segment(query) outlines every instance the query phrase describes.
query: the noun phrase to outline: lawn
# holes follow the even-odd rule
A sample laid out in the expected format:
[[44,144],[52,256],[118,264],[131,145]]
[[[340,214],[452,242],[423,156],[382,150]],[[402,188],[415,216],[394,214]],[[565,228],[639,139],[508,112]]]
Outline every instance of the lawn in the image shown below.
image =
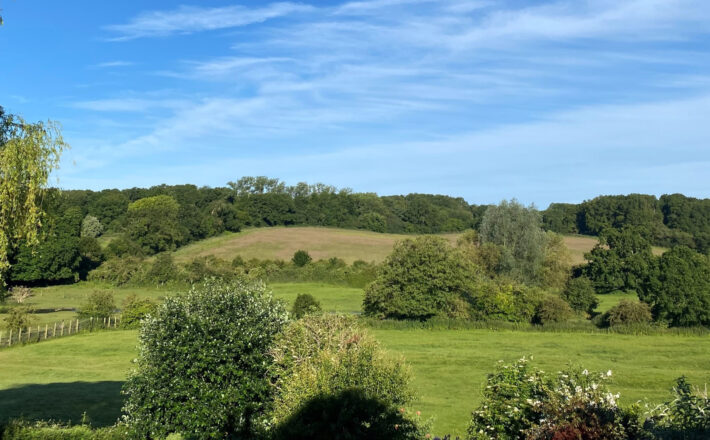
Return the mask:
[[[488,372],[493,370],[498,360],[510,361],[533,354],[535,364],[548,371],[556,371],[570,362],[592,369],[613,371],[613,390],[621,392],[624,404],[646,399],[650,403],[658,403],[669,397],[669,390],[675,377],[685,373],[694,384],[701,385],[710,381],[710,338],[670,335],[641,336],[477,330],[372,330],[375,335],[392,354],[404,356],[413,369],[415,388],[420,396],[411,409],[422,411],[423,416],[435,418],[434,433],[464,433],[470,412],[480,402],[481,390]],[[119,391],[135,355],[136,331],[110,331],[69,337],[0,351],[0,419],[9,417],[48,418],[78,421],[84,410],[97,426],[113,423],[120,413],[121,401]]]

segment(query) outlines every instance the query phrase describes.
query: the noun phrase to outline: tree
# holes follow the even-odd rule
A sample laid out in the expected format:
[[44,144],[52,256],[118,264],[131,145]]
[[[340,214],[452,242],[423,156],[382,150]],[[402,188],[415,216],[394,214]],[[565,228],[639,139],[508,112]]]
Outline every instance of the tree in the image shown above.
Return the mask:
[[546,236],[541,227],[541,216],[534,206],[525,207],[514,199],[509,202],[504,200],[497,206],[492,206],[487,209],[484,215],[479,232],[481,243],[492,243],[502,247],[502,253],[500,265],[500,272],[521,282],[532,283],[539,282],[540,273],[545,257]]
[[639,288],[641,282],[648,274],[653,257],[650,243],[637,228],[625,227],[620,230],[614,229],[605,229],[600,237],[600,241],[585,257],[589,262],[584,269],[584,273],[593,283],[596,290],[600,293],[608,293],[616,290],[635,291]]
[[584,312],[592,314],[598,303],[592,283],[588,278],[583,276],[581,277],[573,278],[568,280],[564,289],[561,295],[562,298],[569,303],[573,310],[580,312]]
[[46,191],[50,173],[58,167],[60,155],[68,146],[62,138],[59,125],[52,121],[33,123],[28,123],[20,117],[6,114],[0,106],[0,277],[4,278],[10,266],[9,257],[22,240],[30,246],[39,243],[38,230],[43,218],[42,199]]
[[86,215],[82,221],[81,228],[81,237],[97,238],[104,232],[104,228],[100,221],[95,217],[91,215]]
[[294,302],[291,313],[294,318],[299,319],[308,314],[312,313],[321,312],[321,307],[320,302],[315,299],[312,295],[308,294],[298,294]]
[[292,262],[298,267],[302,267],[306,265],[312,261],[312,257],[309,255],[307,251],[303,250],[299,250],[294,253],[294,254],[292,258]]
[[79,316],[84,319],[92,318],[101,319],[110,317],[114,313],[116,306],[113,293],[109,291],[102,291],[96,290],[90,294],[85,304],[80,307],[78,311]]
[[666,252],[657,259],[653,269],[639,290],[639,298],[650,306],[655,319],[667,322],[673,326],[681,326],[710,325],[710,258],[683,246],[677,246]]
[[269,350],[275,336],[286,323],[287,314],[279,302],[274,299],[263,283],[238,280],[232,282],[210,279],[184,294],[167,298],[153,314],[143,320],[140,333],[137,369],[129,378],[124,388],[127,398],[124,409],[127,424],[135,438],[164,438],[171,433],[181,433],[187,438],[252,438],[271,400],[272,390],[268,372],[271,361]]
[[145,252],[152,254],[168,250],[174,250],[176,246],[182,239],[178,217],[179,205],[171,196],[159,195],[140,199],[130,204],[127,213],[127,230],[130,237],[143,248]]
[[470,279],[477,274],[478,270],[471,262],[457,254],[442,237],[425,236],[399,242],[381,266],[376,279],[367,287],[363,304],[365,313],[372,316],[417,319],[425,319],[437,314],[446,312],[447,306],[464,295],[471,292]]

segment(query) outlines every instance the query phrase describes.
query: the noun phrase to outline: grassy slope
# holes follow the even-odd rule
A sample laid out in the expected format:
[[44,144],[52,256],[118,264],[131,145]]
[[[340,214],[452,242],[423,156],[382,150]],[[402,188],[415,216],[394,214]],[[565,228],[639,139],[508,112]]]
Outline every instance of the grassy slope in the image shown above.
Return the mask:
[[[685,373],[693,383],[702,384],[710,381],[710,339],[690,336],[636,336],[593,334],[573,334],[472,330],[453,331],[401,330],[375,330],[375,335],[391,353],[405,356],[415,374],[414,384],[421,398],[411,408],[422,411],[424,417],[435,416],[435,433],[463,433],[471,410],[480,402],[481,388],[487,373],[493,370],[498,360],[511,361],[525,355],[534,355],[535,364],[546,370],[555,371],[568,362],[574,362],[587,368],[614,372],[614,390],[622,393],[622,399],[626,404],[646,397],[651,404],[665,400],[674,378]],[[112,331],[76,336],[0,351],[0,417],[50,418],[77,421],[84,410],[97,425],[110,424],[118,417],[121,404],[119,390],[135,355],[136,331]]]

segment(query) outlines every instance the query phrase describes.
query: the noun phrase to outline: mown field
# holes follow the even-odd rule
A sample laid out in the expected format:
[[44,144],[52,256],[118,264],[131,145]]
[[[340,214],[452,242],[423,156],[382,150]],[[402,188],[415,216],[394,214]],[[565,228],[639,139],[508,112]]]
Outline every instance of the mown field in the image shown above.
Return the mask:
[[[710,339],[691,336],[635,336],[600,334],[547,333],[523,331],[453,330],[374,330],[375,337],[394,355],[402,355],[411,366],[414,374],[414,385],[420,397],[410,409],[422,411],[423,416],[435,418],[434,433],[464,433],[470,412],[480,400],[487,373],[493,370],[498,360],[511,361],[524,356],[533,356],[535,364],[548,371],[556,371],[570,362],[592,369],[613,371],[613,389],[621,393],[623,403],[631,403],[640,400],[654,405],[667,398],[675,377],[685,373],[693,383],[702,384],[710,381]],[[0,350],[0,413],[3,418],[20,417],[78,421],[84,411],[96,425],[112,424],[119,415],[121,404],[120,388],[131,367],[131,360],[135,357],[136,331],[106,331],[79,335],[16,348]]]

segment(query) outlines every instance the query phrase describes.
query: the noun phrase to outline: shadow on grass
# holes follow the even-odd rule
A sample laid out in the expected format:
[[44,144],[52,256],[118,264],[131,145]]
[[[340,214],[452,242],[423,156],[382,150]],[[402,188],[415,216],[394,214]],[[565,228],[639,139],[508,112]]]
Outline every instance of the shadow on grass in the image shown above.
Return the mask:
[[92,425],[96,427],[107,426],[114,424],[121,414],[121,408],[123,404],[123,396],[119,393],[124,382],[114,381],[104,381],[102,382],[78,382],[24,385],[8,389],[0,390],[0,425],[11,419],[22,418],[29,421],[40,420],[50,420],[76,424],[81,422],[84,411]]

